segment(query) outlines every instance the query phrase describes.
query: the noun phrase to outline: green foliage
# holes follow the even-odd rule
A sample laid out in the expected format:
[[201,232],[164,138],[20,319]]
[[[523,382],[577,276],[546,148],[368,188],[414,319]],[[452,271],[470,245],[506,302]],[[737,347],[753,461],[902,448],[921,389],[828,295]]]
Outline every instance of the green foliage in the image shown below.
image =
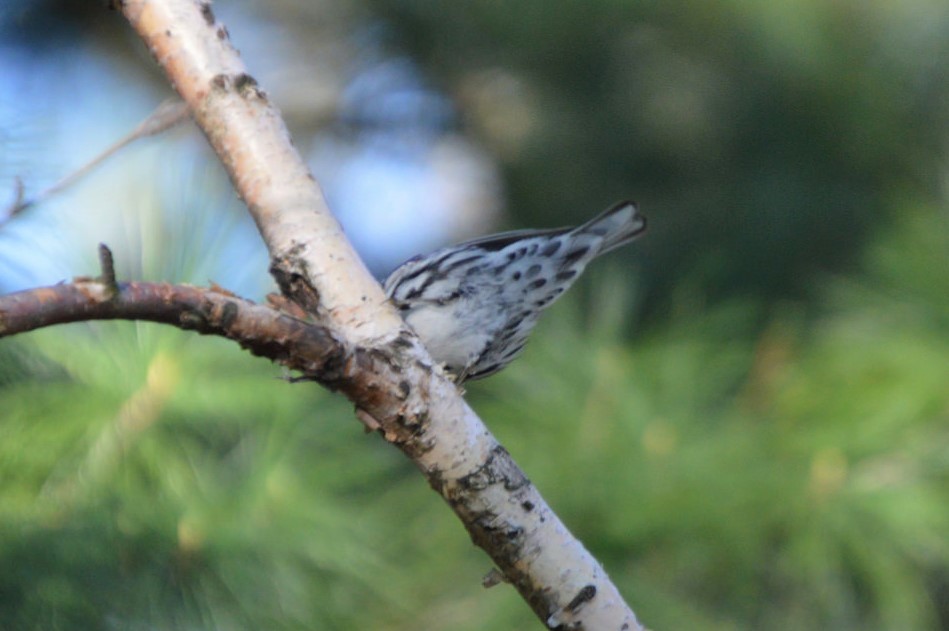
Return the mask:
[[[861,276],[826,279],[817,311],[788,304],[769,312],[747,301],[696,309],[697,300],[629,345],[622,333],[628,280],[604,274],[587,298],[560,304],[542,325],[524,358],[495,379],[470,385],[470,399],[556,510],[607,567],[644,621],[655,629],[937,629],[947,618],[939,599],[949,571],[949,424],[949,310],[945,275],[931,273],[943,262],[949,239],[943,217],[923,210],[908,213],[870,246]],[[361,431],[345,401],[307,384],[289,384],[276,370],[222,342],[150,325],[101,323],[42,331],[0,345],[0,566],[0,627],[7,629],[467,629],[530,628],[538,623],[508,586],[484,592],[477,583],[490,566],[451,515],[395,450]]]

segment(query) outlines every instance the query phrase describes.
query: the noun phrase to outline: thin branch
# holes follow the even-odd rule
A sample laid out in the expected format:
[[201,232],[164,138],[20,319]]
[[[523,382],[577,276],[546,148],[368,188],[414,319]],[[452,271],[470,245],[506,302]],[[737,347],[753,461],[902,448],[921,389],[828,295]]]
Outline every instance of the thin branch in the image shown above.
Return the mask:
[[207,335],[215,335],[231,339],[255,355],[264,357],[311,377],[333,381],[349,353],[344,345],[326,328],[219,290],[163,283],[135,282],[110,284],[101,278],[79,277],[71,282],[0,296],[0,338],[60,324],[97,320],[139,320],[165,324]]
[[4,213],[0,214],[0,224],[29,208],[45,201],[76,183],[117,152],[140,138],[156,135],[184,121],[188,116],[189,112],[186,104],[179,99],[172,98],[164,101],[144,120],[125,136],[114,143],[98,155],[50,187],[29,198],[26,197],[22,180],[18,176],[15,180],[15,193],[14,200]]

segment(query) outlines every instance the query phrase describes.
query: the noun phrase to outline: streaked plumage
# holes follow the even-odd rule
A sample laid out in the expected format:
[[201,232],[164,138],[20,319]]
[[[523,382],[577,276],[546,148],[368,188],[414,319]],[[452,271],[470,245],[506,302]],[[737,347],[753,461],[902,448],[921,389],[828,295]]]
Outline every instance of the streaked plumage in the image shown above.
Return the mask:
[[444,248],[427,255],[415,257],[394,270],[384,283],[386,293],[435,359],[460,382],[486,377],[503,368],[520,354],[540,314],[567,290],[592,259],[634,240],[645,231],[646,221],[633,202],[626,201],[615,205],[600,215],[579,227],[547,230],[526,230],[503,233]]

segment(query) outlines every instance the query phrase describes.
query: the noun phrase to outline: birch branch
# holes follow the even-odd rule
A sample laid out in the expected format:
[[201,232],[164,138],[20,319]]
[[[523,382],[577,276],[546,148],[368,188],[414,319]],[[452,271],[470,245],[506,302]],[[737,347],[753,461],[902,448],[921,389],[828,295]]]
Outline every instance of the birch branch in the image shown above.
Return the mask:
[[[302,342],[291,341],[285,355],[316,353],[319,380],[341,391],[355,403],[360,416],[413,460],[431,485],[459,516],[475,543],[485,550],[549,629],[643,629],[601,567],[553,513],[532,484],[467,405],[458,390],[433,363],[413,333],[404,324],[352,248],[329,210],[317,185],[291,143],[279,113],[243,65],[229,41],[226,29],[216,22],[209,3],[192,0],[124,0],[118,6],[152,52],[212,145],[254,218],[271,255],[271,270],[285,296],[317,319],[329,339],[342,345],[333,362]],[[168,292],[180,296],[182,291],[137,284],[119,285],[108,271],[99,279],[76,282],[56,300],[87,304],[71,312],[76,318],[125,304],[125,316],[142,315],[132,306],[151,297],[167,305]],[[52,287],[31,295],[0,298],[0,333],[26,309],[39,312]],[[242,339],[224,326],[225,305],[215,310],[216,291],[204,292],[201,297],[213,306],[201,309],[198,330]],[[166,321],[177,326],[194,323],[188,305],[177,305],[177,321],[168,313]],[[254,314],[254,308],[229,296],[237,314]]]

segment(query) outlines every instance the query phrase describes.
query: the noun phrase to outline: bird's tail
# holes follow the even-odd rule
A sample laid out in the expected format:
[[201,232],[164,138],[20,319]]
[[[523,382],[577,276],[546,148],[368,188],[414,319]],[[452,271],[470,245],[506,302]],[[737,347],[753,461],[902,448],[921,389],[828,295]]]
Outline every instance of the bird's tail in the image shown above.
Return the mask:
[[632,241],[644,233],[646,229],[646,218],[639,212],[636,204],[631,201],[624,201],[616,204],[588,222],[575,229],[575,233],[590,233],[605,237],[603,243],[598,254],[603,254]]

